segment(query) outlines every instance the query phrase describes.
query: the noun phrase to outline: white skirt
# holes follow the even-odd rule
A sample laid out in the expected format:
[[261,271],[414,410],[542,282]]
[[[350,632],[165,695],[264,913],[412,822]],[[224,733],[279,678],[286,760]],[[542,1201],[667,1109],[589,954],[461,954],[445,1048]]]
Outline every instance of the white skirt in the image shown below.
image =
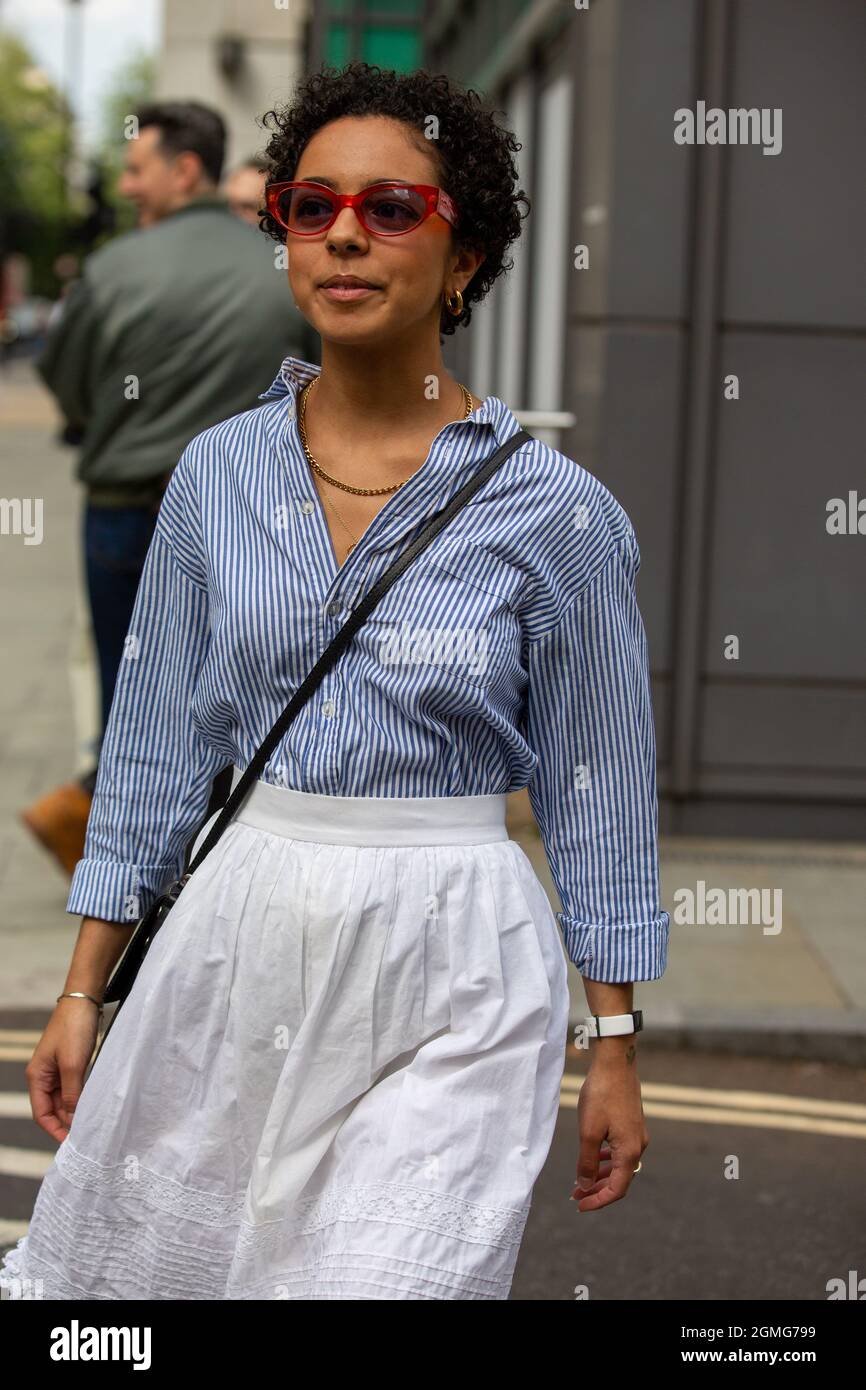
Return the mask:
[[12,1296],[94,1300],[507,1299],[535,1183],[553,1141],[568,1029],[567,968],[556,918],[528,858],[506,831],[504,795],[445,798],[351,798],[310,794],[258,782],[238,815],[188,883],[155,939],[86,1082],[69,1130],[41,1184],[27,1234],[6,1257],[0,1276]]

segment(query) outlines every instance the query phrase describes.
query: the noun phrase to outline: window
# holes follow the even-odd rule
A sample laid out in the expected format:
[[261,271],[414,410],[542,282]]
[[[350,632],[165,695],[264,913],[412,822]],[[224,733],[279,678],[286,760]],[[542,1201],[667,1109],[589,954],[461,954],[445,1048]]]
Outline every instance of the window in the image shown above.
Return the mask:
[[422,65],[422,44],[421,23],[424,0],[323,0],[318,21],[314,22],[310,63],[314,69],[324,62],[339,69],[351,61],[359,59],[399,71],[412,71]]

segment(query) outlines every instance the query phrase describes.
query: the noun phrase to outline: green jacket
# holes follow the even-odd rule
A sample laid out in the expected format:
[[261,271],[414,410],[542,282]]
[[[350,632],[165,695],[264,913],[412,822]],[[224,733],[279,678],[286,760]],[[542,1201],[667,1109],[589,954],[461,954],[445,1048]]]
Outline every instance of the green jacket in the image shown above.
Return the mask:
[[70,425],[83,427],[77,476],[92,489],[152,482],[171,471],[189,440],[203,429],[255,405],[287,355],[300,355],[309,341],[309,327],[295,307],[285,271],[275,265],[276,244],[231,213],[222,201],[210,196],[191,203],[151,227],[130,232],[105,245],[87,259],[80,279],[70,289],[37,367]]

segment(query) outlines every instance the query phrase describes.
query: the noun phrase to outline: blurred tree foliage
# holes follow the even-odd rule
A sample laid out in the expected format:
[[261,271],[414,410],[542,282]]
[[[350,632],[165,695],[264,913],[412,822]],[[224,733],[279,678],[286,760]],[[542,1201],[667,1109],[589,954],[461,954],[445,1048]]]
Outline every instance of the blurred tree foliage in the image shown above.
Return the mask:
[[86,188],[69,196],[64,175],[69,161],[70,122],[67,102],[18,38],[0,32],[0,254],[23,251],[31,265],[31,293],[55,297],[61,287],[54,267],[60,252],[70,252],[79,259],[112,236],[135,226],[135,209],[116,192],[124,157],[124,121],[153,93],[154,60],[147,52],[139,51],[120,66],[104,100],[97,150],[87,157]]
[[53,294],[57,288],[52,264],[64,246],[67,208],[64,173],[67,145],[68,113],[64,98],[33,60],[26,47],[16,38],[0,33],[0,250],[25,252],[31,263],[33,293]]

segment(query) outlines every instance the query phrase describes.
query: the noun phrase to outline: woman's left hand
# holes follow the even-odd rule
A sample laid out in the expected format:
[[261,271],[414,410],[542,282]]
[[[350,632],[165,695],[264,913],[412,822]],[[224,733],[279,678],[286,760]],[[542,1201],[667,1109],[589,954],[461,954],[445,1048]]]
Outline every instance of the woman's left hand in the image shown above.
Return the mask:
[[603,1053],[595,1050],[588,1074],[581,1087],[578,1102],[578,1121],[580,1140],[577,1168],[577,1183],[572,1194],[579,1211],[592,1211],[606,1206],[625,1197],[649,1141],[642,1105],[640,1083],[634,1058],[618,1049]]

